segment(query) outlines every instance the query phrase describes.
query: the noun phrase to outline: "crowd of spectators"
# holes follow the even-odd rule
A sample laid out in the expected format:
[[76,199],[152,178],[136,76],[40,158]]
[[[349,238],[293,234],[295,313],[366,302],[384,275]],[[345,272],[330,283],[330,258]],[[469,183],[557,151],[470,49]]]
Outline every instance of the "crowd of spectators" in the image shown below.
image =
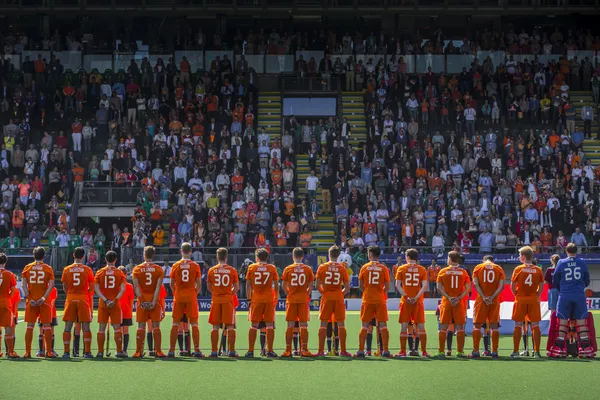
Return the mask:
[[[583,247],[596,244],[600,236],[600,223],[593,223],[598,211],[596,180],[598,172],[584,156],[575,120],[583,119],[587,128],[599,112],[595,103],[577,113],[568,96],[570,86],[593,87],[597,103],[600,81],[592,62],[561,57],[560,63],[516,62],[509,57],[503,65],[494,65],[489,58],[452,77],[429,70],[426,74],[406,74],[402,56],[368,62],[363,69],[348,68],[359,88],[365,91],[366,142],[356,149],[349,145],[350,122],[338,118],[298,120],[286,119],[281,135],[269,135],[257,121],[257,77],[243,58],[216,57],[202,74],[193,76],[187,59],[132,62],[126,71],[67,73],[54,55],[50,60],[24,60],[21,71],[11,70],[11,63],[1,68],[0,115],[2,121],[0,233],[4,239],[0,247],[13,250],[48,239],[49,245],[66,249],[60,257],[68,257],[69,243],[83,241],[83,235],[71,230],[68,208],[76,189],[85,202],[85,188],[110,185],[136,197],[138,204],[132,221],[105,234],[88,232],[95,239],[86,246],[102,256],[104,248],[141,247],[147,244],[176,248],[184,239],[199,247],[229,246],[235,252],[245,247],[270,246],[274,249],[298,245],[309,248],[319,215],[332,213],[337,223],[337,241],[343,246],[358,248],[381,242],[393,253],[405,245],[427,245],[439,254],[445,246],[460,248],[464,253],[475,248],[500,250],[522,243],[532,243],[540,252],[561,244],[565,236]],[[308,153],[310,166],[315,171],[307,181],[307,197],[297,194],[295,166],[297,153]],[[319,74],[337,73],[329,54],[319,64]],[[587,47],[587,32],[568,35],[566,43],[582,36]],[[389,37],[377,36],[376,42],[389,50]],[[565,40],[554,34],[547,36],[551,43],[560,44]],[[511,30],[501,38],[514,45]],[[324,37],[325,49],[339,43]],[[315,42],[295,40],[308,50]],[[370,46],[370,34],[361,41]],[[8,77],[17,73],[17,83]]]

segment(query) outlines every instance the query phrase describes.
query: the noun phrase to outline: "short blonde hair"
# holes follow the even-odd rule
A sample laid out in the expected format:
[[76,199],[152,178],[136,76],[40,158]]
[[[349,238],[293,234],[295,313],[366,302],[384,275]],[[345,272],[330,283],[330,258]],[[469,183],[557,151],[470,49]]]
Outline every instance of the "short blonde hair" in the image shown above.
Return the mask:
[[525,246],[521,248],[520,247],[519,252],[520,256],[523,256],[528,262],[532,261],[534,253],[532,248],[529,246]]

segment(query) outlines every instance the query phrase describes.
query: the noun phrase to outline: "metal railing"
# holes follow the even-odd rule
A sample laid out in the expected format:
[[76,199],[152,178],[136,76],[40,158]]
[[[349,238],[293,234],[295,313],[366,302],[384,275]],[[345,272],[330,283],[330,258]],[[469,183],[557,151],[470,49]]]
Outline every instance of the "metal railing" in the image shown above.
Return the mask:
[[131,182],[120,184],[113,181],[106,182],[98,181],[85,181],[82,190],[79,204],[83,206],[96,205],[104,205],[108,206],[119,205],[134,205],[137,201],[137,196],[140,192],[142,188],[141,182]]

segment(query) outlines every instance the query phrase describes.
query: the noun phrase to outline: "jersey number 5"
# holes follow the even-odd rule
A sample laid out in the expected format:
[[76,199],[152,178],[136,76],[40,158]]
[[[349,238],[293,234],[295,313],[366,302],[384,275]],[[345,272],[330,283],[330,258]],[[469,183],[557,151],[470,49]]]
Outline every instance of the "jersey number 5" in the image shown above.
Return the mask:
[[74,273],[72,278],[73,280],[73,285],[75,286],[79,286],[81,283],[80,277],[80,273]]

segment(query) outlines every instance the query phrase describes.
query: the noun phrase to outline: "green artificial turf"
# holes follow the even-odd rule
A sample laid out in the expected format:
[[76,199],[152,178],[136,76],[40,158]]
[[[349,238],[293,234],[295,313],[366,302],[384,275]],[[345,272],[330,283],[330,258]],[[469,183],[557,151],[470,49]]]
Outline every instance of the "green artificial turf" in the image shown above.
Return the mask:
[[[134,399],[170,399],[192,396],[202,398],[287,399],[356,398],[360,396],[383,399],[400,398],[438,399],[471,398],[501,398],[556,399],[562,387],[563,399],[597,399],[600,388],[600,360],[535,360],[528,358],[512,360],[507,357],[512,350],[512,336],[501,337],[499,360],[427,359],[390,360],[373,357],[364,360],[344,359],[334,357],[323,359],[238,359],[198,360],[187,358],[166,359],[118,360],[114,358],[114,343],[111,343],[113,358],[100,360],[30,360],[10,361],[3,358],[0,362],[0,383],[2,398],[11,399],[39,398],[48,399],[84,398],[88,400],[107,398]],[[349,312],[347,322],[349,351],[356,351],[360,324],[357,312]],[[245,314],[239,313],[238,320],[237,348],[241,356],[246,352],[248,322]],[[428,351],[433,354],[437,345],[437,325],[434,314],[427,313]],[[399,347],[397,313],[391,312],[390,317],[390,351],[397,352]],[[207,316],[204,312],[201,316],[201,347],[205,354],[209,352],[210,343]],[[284,350],[284,313],[278,313],[275,347],[277,352]],[[317,315],[313,312],[309,348],[316,353],[318,324]],[[170,314],[163,321],[163,350],[167,350],[170,325]],[[17,352],[23,354],[24,323],[17,327]],[[56,351],[62,355],[62,323],[56,328]],[[132,328],[129,352],[130,356],[135,346],[135,332]],[[471,351],[472,342],[467,336],[465,351]],[[98,327],[94,324],[93,352],[95,352],[95,332]],[[37,327],[33,348],[37,350]],[[544,336],[541,348],[547,343]]]

